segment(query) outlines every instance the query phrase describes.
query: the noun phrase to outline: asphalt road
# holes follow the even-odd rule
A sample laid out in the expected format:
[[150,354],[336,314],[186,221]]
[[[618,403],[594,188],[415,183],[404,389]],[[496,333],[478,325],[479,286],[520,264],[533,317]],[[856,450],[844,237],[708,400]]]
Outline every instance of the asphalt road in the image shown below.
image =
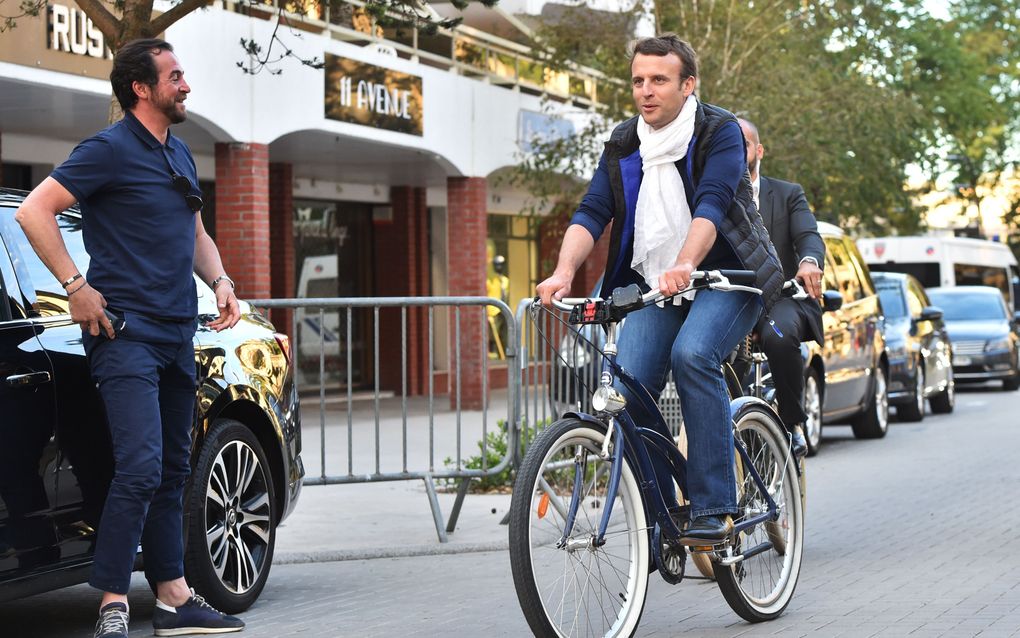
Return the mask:
[[[856,442],[847,427],[827,427],[821,454],[808,462],[808,503],[805,559],[798,591],[784,616],[770,623],[750,626],[730,611],[713,583],[693,578],[671,587],[654,574],[638,636],[762,636],[766,635],[857,636],[1020,636],[1020,552],[1014,547],[1020,525],[1020,462],[1020,394],[985,389],[960,392],[955,414],[932,416],[917,424],[893,423],[887,438]],[[259,602],[243,616],[250,626],[243,635],[250,637],[526,636],[530,633],[517,604],[505,551],[277,565]],[[91,636],[97,599],[86,585],[0,605],[0,637],[45,638]],[[138,575],[132,593],[132,636],[151,636],[151,596]]]

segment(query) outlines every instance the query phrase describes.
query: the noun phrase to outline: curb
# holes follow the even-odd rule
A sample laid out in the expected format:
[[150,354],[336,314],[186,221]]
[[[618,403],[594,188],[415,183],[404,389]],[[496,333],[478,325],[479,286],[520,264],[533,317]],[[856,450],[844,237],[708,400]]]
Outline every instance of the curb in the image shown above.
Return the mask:
[[399,546],[353,549],[323,550],[304,552],[288,551],[275,553],[272,564],[300,564],[395,558],[504,551],[508,551],[508,540],[477,543],[450,543],[433,545]]

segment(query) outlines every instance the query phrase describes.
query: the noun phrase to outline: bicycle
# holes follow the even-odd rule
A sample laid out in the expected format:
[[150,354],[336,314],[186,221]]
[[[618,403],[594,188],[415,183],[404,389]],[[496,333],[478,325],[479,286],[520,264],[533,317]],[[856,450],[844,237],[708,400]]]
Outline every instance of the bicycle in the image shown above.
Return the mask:
[[[686,461],[671,438],[637,424],[628,412],[625,398],[613,387],[616,379],[630,390],[646,413],[661,421],[662,417],[647,390],[616,363],[618,324],[627,314],[663,299],[657,290],[642,295],[637,286],[614,290],[609,299],[564,299],[554,305],[570,312],[570,324],[597,323],[607,328],[600,382],[592,397],[594,415],[573,411],[545,429],[531,444],[517,474],[509,518],[510,562],[519,601],[532,631],[539,636],[628,636],[634,634],[643,613],[651,561],[665,581],[677,585],[684,577],[687,549],[678,542],[690,508],[681,499],[667,504],[653,471],[651,454],[667,459],[680,494],[686,494]],[[741,395],[731,402],[738,510],[732,536],[720,544],[690,548],[710,557],[721,592],[732,609],[745,620],[758,622],[777,618],[790,603],[799,575],[803,551],[803,509],[796,467],[783,426],[772,407],[760,399]],[[694,271],[691,289],[761,292],[736,282],[753,282],[754,273],[745,271]],[[544,308],[533,302],[533,317]]]

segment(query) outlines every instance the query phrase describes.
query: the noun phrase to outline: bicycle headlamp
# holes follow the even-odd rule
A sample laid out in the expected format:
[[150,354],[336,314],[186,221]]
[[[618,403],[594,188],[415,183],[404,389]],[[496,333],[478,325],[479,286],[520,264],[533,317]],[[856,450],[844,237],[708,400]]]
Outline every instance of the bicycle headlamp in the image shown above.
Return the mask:
[[594,393],[592,399],[592,407],[597,412],[603,412],[611,414],[618,414],[625,408],[626,402],[625,398],[614,388],[610,386],[600,386]]

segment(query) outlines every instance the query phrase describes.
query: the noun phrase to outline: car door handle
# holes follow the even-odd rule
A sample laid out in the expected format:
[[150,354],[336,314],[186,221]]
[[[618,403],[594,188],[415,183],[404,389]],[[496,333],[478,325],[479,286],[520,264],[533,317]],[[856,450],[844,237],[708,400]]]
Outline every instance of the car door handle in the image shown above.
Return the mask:
[[52,379],[49,371],[40,371],[31,373],[12,375],[6,378],[7,384],[12,387],[25,387],[39,385],[47,383]]

